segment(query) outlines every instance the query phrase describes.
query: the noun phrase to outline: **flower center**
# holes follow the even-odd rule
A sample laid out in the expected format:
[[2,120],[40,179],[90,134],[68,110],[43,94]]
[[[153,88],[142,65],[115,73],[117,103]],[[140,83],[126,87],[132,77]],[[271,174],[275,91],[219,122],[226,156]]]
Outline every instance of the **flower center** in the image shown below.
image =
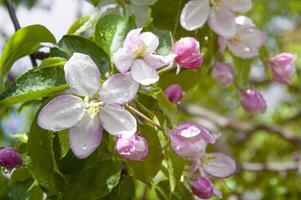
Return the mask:
[[89,97],[85,97],[84,102],[85,100],[85,107],[87,111],[88,111],[91,117],[92,118],[93,118],[98,115],[101,110],[101,106],[103,105],[103,102],[95,100],[94,99],[90,100]]
[[133,56],[134,54],[134,59],[144,58],[144,57],[146,53],[146,47],[143,43],[142,45],[139,45],[138,48],[134,51]]
[[222,3],[223,0],[210,0],[209,2],[210,6],[217,6]]
[[239,36],[235,36],[231,38],[230,41],[231,42],[236,44],[240,43],[240,37]]

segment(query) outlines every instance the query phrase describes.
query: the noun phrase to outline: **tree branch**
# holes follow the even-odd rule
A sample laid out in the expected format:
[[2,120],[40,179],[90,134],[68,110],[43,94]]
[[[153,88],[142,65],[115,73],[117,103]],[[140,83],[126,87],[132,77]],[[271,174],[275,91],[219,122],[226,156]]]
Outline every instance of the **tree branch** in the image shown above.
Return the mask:
[[267,131],[273,133],[274,133],[287,140],[298,144],[301,145],[301,137],[295,135],[291,132],[280,127],[276,125],[272,125],[258,124],[252,122],[242,121],[234,119],[230,119],[220,115],[207,109],[194,105],[187,105],[189,106],[181,107],[181,108],[184,112],[188,113],[197,117],[206,119],[213,123],[217,126],[223,128],[229,128],[233,129],[247,133],[251,133],[255,132],[259,130]]
[[272,171],[281,172],[291,170],[297,170],[301,168],[300,162],[296,162],[278,163],[254,163],[244,162],[240,164],[239,169],[239,170],[250,171],[255,171],[253,172],[262,171]]
[[[16,31],[20,29],[21,27],[16,15],[16,13],[11,1],[12,0],[4,0],[4,1],[9,13],[9,15],[13,23],[15,30]],[[37,63],[33,54],[31,54],[30,57],[31,62],[34,68],[36,65],[37,67]]]

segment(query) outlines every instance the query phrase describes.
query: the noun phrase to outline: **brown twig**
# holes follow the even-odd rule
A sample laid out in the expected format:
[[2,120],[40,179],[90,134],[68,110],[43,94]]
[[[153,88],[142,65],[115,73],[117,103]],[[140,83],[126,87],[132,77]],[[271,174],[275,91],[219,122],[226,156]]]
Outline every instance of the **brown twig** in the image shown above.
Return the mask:
[[149,123],[156,127],[164,132],[165,131],[160,125],[156,123],[144,114],[135,108],[129,105],[126,105],[126,108],[138,115],[138,116],[142,118]]
[[281,172],[291,170],[297,170],[301,168],[300,162],[296,162],[278,163],[254,163],[244,162],[240,164],[239,168],[240,170],[249,171],[255,171],[253,172],[262,171],[272,171]]
[[293,142],[300,144],[301,144],[301,137],[295,135],[291,132],[280,127],[276,125],[272,125],[258,124],[252,122],[242,121],[234,119],[230,119],[220,115],[214,112],[204,108],[194,105],[187,105],[189,106],[181,107],[181,109],[188,113],[197,117],[206,119],[213,123],[217,126],[223,128],[229,128],[233,129],[247,133],[252,133],[261,130],[269,132],[274,133],[287,140]]

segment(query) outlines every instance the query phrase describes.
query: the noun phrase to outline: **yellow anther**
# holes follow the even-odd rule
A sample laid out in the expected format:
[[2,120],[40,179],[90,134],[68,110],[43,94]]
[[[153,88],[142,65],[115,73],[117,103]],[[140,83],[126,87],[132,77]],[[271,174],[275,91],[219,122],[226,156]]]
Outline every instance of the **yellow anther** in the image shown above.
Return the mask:
[[135,50],[133,54],[135,59],[142,58],[144,58],[146,51],[146,46],[144,45],[139,46],[136,50]]

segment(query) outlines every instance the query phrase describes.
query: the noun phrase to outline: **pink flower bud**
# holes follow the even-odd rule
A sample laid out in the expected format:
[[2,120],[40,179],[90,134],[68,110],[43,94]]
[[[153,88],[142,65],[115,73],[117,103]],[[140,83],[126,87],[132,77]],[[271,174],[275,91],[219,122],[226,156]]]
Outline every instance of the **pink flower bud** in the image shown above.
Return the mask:
[[165,93],[168,98],[172,103],[176,103],[182,99],[183,95],[182,87],[180,85],[176,84],[173,84],[169,86],[165,89]]
[[8,170],[12,170],[12,169],[17,167],[21,165],[22,163],[22,158],[20,154],[14,148],[8,147],[1,147],[0,150],[0,166],[3,167]]
[[282,53],[277,55],[274,57],[270,58],[269,63],[269,65],[272,71],[273,79],[275,81],[282,84],[288,84],[295,72],[295,66],[294,62],[297,56],[293,54],[287,53]]
[[261,94],[255,90],[247,89],[246,91],[242,93],[241,100],[241,104],[245,111],[251,113],[251,114],[262,113],[266,111],[267,106],[265,100]]
[[199,42],[195,39],[191,37],[184,37],[186,38],[182,38],[177,42],[175,43],[172,50],[174,54],[176,54],[175,62],[185,68],[190,69],[195,69],[199,67],[203,62],[203,57],[200,52],[200,49]]
[[187,121],[189,122],[184,122],[179,125],[176,129],[172,130],[169,136],[170,138],[172,147],[175,152],[178,156],[180,156],[193,159],[200,157],[205,151],[205,149],[208,143],[213,143],[215,142],[215,138],[210,132],[208,129],[194,122],[191,122]]
[[139,160],[141,161],[147,156],[148,152],[148,145],[146,140],[144,137],[137,135],[135,135],[129,138],[122,137],[118,137],[115,144],[115,151],[121,156],[128,160]]
[[219,83],[225,86],[226,87],[230,86],[233,83],[234,79],[234,73],[231,65],[224,63],[220,62],[216,62],[214,65],[212,73],[213,78]]
[[191,188],[194,194],[200,198],[205,199],[207,199],[213,196],[214,194],[214,190],[212,182],[211,183],[210,179],[203,177],[199,177],[193,180],[192,180],[191,184]]

